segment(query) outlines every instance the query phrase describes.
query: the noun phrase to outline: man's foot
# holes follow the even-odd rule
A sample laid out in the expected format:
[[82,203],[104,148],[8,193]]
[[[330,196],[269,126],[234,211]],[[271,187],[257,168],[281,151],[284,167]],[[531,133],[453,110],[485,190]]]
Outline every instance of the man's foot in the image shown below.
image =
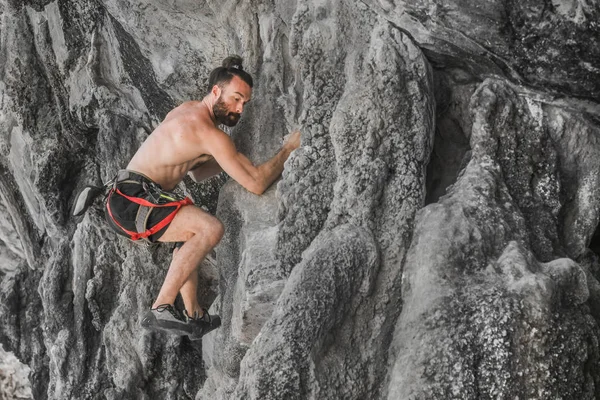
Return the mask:
[[205,308],[203,311],[203,316],[198,316],[197,312],[192,316],[188,315],[186,310],[184,310],[184,316],[189,325],[193,326],[193,333],[188,335],[191,340],[197,340],[201,338],[208,333],[217,328],[221,326],[221,318],[217,315],[210,316]]
[[194,325],[188,322],[176,311],[172,305],[168,304],[164,304],[148,311],[144,316],[141,322],[142,327],[154,331],[162,331],[181,336],[186,335],[190,335],[194,333]]

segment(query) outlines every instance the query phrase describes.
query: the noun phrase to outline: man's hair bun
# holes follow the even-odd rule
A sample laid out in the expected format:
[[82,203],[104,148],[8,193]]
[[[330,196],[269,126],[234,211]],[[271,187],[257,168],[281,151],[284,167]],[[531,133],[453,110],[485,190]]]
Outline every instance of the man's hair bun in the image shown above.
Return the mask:
[[238,76],[252,88],[253,86],[253,80],[250,74],[243,70],[243,59],[237,55],[231,55],[224,59],[221,66],[216,68],[210,73],[208,83],[208,91],[210,91],[214,85],[218,85],[222,87],[230,82],[234,76]]
[[233,68],[241,70],[243,70],[243,60],[240,56],[236,55],[231,55],[224,59],[222,65],[225,68],[230,69],[228,68]]

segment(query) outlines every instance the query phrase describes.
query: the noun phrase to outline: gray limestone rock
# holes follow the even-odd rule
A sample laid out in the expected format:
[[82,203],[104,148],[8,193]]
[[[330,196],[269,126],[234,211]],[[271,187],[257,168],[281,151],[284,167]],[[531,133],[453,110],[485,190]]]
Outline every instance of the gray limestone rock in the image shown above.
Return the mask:
[[485,2],[462,0],[443,2],[435,0],[416,1],[392,0],[368,0],[366,2],[401,29],[410,33],[433,62],[448,68],[458,67],[481,77],[491,74],[500,75],[556,93],[593,98],[597,103],[600,95],[600,87],[598,83],[600,46],[597,39],[600,34],[600,7],[597,2],[555,0],[546,2],[530,1],[494,0]]
[[[374,27],[363,52],[354,52],[345,87],[322,139],[297,151],[287,163],[290,173],[286,172],[277,189],[281,194],[278,252],[300,251],[291,246],[311,241],[307,249],[301,250],[302,261],[289,272],[290,257],[279,257],[281,275],[287,278],[272,315],[244,355],[239,372],[230,365],[231,359],[240,358],[248,345],[220,346],[227,365],[216,364],[209,372],[210,385],[204,388],[199,398],[269,398],[361,398],[379,392],[382,382],[384,365],[377,361],[386,355],[387,342],[380,337],[390,337],[397,305],[400,294],[401,261],[409,243],[413,216],[424,200],[424,173],[432,142],[434,107],[431,72],[424,57],[407,37],[383,21]],[[311,226],[310,211],[316,208],[329,209],[322,231],[308,231],[318,236],[287,242],[290,232],[301,236],[306,230],[288,228]],[[337,178],[331,194],[321,191],[314,192],[314,170],[329,168]],[[245,269],[242,261],[229,259],[234,249],[227,239],[219,264],[234,266],[234,275],[225,274],[224,280],[234,283],[236,275]],[[220,205],[226,216],[247,214],[246,206],[254,213],[261,213],[245,200],[243,209]],[[232,306],[227,303],[236,298],[228,294],[236,289],[224,287],[221,309]],[[331,158],[329,163],[307,161],[318,156]],[[225,225],[238,226],[239,222],[232,223],[229,216]],[[222,388],[231,386],[238,380],[235,390]],[[310,92],[308,96],[327,96]],[[331,98],[327,97],[321,102],[326,104]],[[297,209],[309,212],[293,213]],[[354,376],[351,383],[346,376]]]
[[[28,367],[33,399],[477,399],[482,398],[599,399],[600,241],[600,110],[599,3],[592,1],[491,1],[318,0],[273,1],[61,0],[0,0],[0,343]],[[167,246],[141,247],[110,232],[98,201],[83,218],[71,219],[69,209],[79,188],[108,182],[175,105],[204,96],[209,71],[231,53],[241,54],[255,81],[253,97],[236,129],[228,130],[240,151],[259,164],[276,152],[284,135],[293,129],[302,130],[302,145],[287,161],[282,178],[261,197],[251,194],[223,174],[199,185],[187,179],[178,188],[223,221],[227,231],[217,249],[201,264],[199,299],[222,317],[223,326],[198,342],[143,331],[138,322],[157,294],[171,257]]]
[[[565,258],[564,243],[557,233],[560,217],[562,164],[556,163],[559,143],[551,138],[552,114],[544,112],[546,106],[524,95],[519,95],[505,83],[488,80],[479,87],[471,99],[473,125],[470,142],[473,156],[445,197],[419,211],[412,243],[405,265],[403,288],[403,309],[397,324],[392,347],[393,368],[390,372],[389,398],[597,398],[599,377],[595,366],[599,360],[598,327],[586,304],[597,283],[596,278],[574,260]],[[569,115],[571,121],[582,117]]]
[[6,352],[0,346],[0,399],[5,400],[13,399],[26,400],[32,399],[31,389],[28,377],[29,368],[18,361],[14,355]]

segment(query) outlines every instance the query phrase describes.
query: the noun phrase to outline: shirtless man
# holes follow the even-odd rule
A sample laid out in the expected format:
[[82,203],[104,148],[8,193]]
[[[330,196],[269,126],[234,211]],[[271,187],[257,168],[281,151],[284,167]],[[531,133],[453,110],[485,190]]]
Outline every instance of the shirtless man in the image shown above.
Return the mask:
[[[229,136],[217,127],[220,123],[231,127],[237,124],[245,104],[251,100],[252,77],[242,69],[242,59],[236,56],[225,58],[222,66],[212,71],[209,80],[210,93],[200,101],[187,102],[172,110],[142,145],[124,170],[120,170],[106,204],[107,221],[115,231],[133,240],[144,238],[152,242],[183,242],[182,247],[175,251],[163,285],[151,309],[144,316],[141,326],[154,330],[163,330],[197,339],[220,325],[219,316],[210,316],[197,302],[198,267],[203,259],[221,240],[224,230],[223,225],[218,219],[192,204],[190,199],[177,198],[171,192],[188,174],[197,182],[224,171],[250,192],[260,195],[281,175],[285,161],[300,144],[300,132],[296,131],[286,137],[282,148],[272,159],[256,167],[250,160],[238,152]],[[182,297],[185,308],[182,316],[173,306],[178,292]]]

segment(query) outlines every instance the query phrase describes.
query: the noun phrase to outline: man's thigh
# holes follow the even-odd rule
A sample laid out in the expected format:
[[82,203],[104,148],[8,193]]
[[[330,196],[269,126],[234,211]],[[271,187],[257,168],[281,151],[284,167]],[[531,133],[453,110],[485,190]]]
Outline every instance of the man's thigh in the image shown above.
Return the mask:
[[176,214],[174,218],[165,231],[158,239],[159,242],[184,242],[188,240],[196,234],[201,234],[204,232],[209,232],[218,220],[217,218],[211,215],[195,205],[185,205]]

